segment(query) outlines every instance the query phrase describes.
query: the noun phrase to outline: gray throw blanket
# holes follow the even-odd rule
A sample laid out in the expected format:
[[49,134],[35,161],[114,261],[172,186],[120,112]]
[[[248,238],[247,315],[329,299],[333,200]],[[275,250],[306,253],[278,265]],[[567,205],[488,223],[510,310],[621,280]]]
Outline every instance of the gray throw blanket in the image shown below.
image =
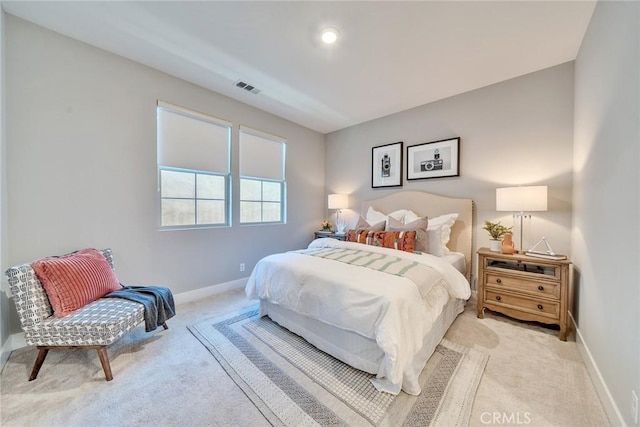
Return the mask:
[[123,286],[122,289],[114,291],[103,296],[105,298],[121,298],[144,304],[145,329],[147,333],[154,330],[159,326],[162,326],[166,321],[175,315],[175,305],[172,293],[169,288],[153,286]]

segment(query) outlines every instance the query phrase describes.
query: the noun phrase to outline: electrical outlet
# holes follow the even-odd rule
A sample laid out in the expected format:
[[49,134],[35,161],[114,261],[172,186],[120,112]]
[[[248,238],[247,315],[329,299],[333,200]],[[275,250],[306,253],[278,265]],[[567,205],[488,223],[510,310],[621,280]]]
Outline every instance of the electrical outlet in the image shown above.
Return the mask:
[[631,408],[631,412],[634,422],[634,424],[638,425],[638,397],[634,390],[632,390]]
[[245,263],[240,263],[240,272],[244,272],[245,270]]

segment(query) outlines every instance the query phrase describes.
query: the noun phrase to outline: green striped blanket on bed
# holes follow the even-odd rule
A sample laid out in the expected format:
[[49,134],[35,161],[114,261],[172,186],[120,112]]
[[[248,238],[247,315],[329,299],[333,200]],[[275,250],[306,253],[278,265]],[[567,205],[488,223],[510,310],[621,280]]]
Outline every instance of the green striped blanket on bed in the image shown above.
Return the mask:
[[422,294],[422,284],[432,271],[432,267],[412,260],[385,254],[354,249],[338,248],[319,248],[297,251],[302,254],[319,257],[333,260],[356,266],[364,267],[394,275],[407,278],[417,285]]

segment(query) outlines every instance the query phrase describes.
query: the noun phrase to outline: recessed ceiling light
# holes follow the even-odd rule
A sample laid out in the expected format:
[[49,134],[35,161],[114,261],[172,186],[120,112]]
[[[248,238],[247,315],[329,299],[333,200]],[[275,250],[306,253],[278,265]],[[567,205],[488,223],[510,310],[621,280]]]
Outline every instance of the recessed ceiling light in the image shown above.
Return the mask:
[[323,29],[321,35],[322,41],[327,44],[332,44],[337,40],[338,36],[339,33],[337,29],[330,27]]

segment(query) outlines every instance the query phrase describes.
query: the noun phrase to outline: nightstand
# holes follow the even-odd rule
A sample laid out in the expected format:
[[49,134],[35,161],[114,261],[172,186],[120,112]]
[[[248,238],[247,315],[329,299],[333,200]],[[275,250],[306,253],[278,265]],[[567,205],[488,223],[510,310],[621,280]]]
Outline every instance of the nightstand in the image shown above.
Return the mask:
[[509,255],[491,251],[487,248],[480,248],[478,252],[479,260],[477,299],[477,317],[483,318],[485,308],[525,321],[536,321],[549,324],[556,324],[560,326],[559,339],[566,342],[568,315],[568,293],[569,275],[571,262],[567,260],[551,260],[519,254]]
[[331,232],[316,231],[314,234],[315,235],[314,239],[323,238],[333,238],[338,240],[345,241],[346,237],[346,233],[340,234],[335,233]]

